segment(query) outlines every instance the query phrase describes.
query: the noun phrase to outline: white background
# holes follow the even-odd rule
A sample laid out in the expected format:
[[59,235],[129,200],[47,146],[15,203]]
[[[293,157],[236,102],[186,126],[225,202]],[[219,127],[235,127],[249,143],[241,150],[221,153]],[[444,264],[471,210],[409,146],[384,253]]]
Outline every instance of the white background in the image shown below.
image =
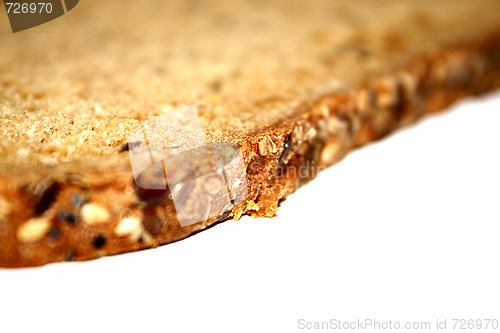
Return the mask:
[[308,321],[351,320],[370,318],[382,321],[426,321],[447,320],[448,331],[452,331],[452,318],[500,318],[500,153],[500,94],[462,103],[449,112],[428,118],[416,126],[400,131],[386,139],[352,153],[340,163],[326,171],[283,203],[278,217],[271,219],[244,218],[238,222],[229,221],[185,240],[156,249],[80,263],[54,264],[34,269],[0,270],[0,332],[15,332],[306,332],[298,328],[299,318]]

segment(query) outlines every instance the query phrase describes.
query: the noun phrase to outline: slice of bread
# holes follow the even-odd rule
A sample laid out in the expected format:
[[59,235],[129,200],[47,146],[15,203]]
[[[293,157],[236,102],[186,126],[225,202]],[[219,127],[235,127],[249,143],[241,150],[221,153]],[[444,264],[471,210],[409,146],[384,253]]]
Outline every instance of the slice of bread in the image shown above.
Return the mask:
[[[34,266],[62,260],[84,260],[153,247],[186,238],[219,222],[246,214],[269,218],[276,213],[280,201],[316,175],[316,171],[337,162],[352,149],[382,137],[396,129],[412,123],[427,113],[441,110],[459,98],[492,90],[500,85],[500,2],[495,0],[378,1],[292,0],[240,1],[236,0],[160,1],[86,0],[62,17],[38,27],[17,33],[10,33],[6,15],[0,19],[2,54],[0,63],[0,267]],[[207,220],[181,227],[172,200],[156,200],[159,192],[139,190],[132,172],[127,139],[140,125],[171,110],[195,104],[209,142],[225,142],[238,146],[246,174],[247,194]]]

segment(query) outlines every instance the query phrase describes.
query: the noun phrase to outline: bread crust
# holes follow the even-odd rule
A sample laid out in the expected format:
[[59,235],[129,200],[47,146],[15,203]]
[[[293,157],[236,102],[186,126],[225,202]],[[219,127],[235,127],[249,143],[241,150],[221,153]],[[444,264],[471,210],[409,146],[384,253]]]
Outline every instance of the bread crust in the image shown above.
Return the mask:
[[145,205],[138,194],[129,164],[99,161],[84,174],[75,174],[70,168],[44,171],[37,174],[25,174],[21,168],[9,176],[0,175],[0,267],[37,266],[52,262],[95,259],[99,257],[152,248],[180,240],[229,219],[238,220],[243,214],[258,217],[271,217],[275,215],[282,200],[316,176],[318,171],[338,162],[353,149],[386,136],[399,128],[413,123],[426,114],[442,110],[460,98],[484,93],[500,86],[500,31],[481,40],[447,47],[436,53],[421,57],[387,75],[368,79],[358,86],[343,91],[324,95],[297,109],[293,116],[233,140],[240,148],[246,168],[248,194],[245,199],[218,216],[205,221],[183,227],[179,225],[172,202]]

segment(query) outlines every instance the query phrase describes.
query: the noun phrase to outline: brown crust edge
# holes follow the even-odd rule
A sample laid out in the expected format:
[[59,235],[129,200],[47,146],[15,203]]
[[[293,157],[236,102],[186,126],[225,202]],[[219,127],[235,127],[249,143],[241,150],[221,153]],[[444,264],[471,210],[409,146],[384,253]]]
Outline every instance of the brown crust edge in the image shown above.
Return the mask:
[[[401,127],[414,123],[424,115],[441,110],[463,97],[480,94],[500,87],[500,31],[482,40],[448,47],[439,53],[421,58],[389,75],[368,80],[355,89],[325,95],[298,110],[294,116],[253,133],[238,142],[247,168],[248,197],[222,216],[181,228],[170,206],[161,204],[146,208],[139,203],[134,192],[134,183],[129,167],[120,168],[107,172],[98,169],[88,171],[99,177],[76,176],[68,172],[62,172],[40,179],[26,176],[0,177],[0,267],[36,266],[64,260],[85,260],[155,247],[180,240],[233,217],[237,221],[243,214],[258,217],[271,217],[276,214],[281,200],[315,177],[321,169],[336,163],[353,149],[386,136]],[[105,209],[106,223],[88,224],[81,222],[82,216],[81,207],[87,201]],[[21,242],[18,237],[20,227],[34,217],[40,224],[34,233],[43,231],[43,238]],[[118,223],[129,216],[140,220],[140,232],[117,236],[114,231]],[[104,213],[98,210],[95,214]]]

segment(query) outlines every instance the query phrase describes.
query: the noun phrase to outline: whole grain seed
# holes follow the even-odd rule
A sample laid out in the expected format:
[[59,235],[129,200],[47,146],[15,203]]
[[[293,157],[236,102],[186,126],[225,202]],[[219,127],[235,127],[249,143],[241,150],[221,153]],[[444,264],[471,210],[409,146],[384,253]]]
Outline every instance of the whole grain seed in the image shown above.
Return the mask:
[[266,156],[268,152],[268,147],[267,140],[264,138],[260,138],[258,142],[258,150],[260,155],[262,156]]
[[277,147],[273,140],[270,138],[268,138],[268,143],[267,148],[268,146],[268,151],[271,153],[275,153],[277,151]]
[[162,220],[158,217],[154,215],[149,214],[145,214],[142,219],[142,223],[145,229],[153,236],[155,236],[159,234],[161,230],[163,224]]
[[115,234],[119,236],[128,236],[132,239],[139,239],[141,235],[142,231],[142,228],[140,219],[136,217],[128,217],[121,220],[114,230]]
[[320,160],[320,164],[323,165],[329,165],[335,162],[335,158],[337,157],[337,153],[339,149],[339,144],[337,140],[333,141],[331,141],[326,144],[325,145],[321,153]]
[[287,162],[288,155],[289,155],[292,149],[292,139],[290,134],[284,139],[283,144],[282,152],[281,154],[278,161],[278,165],[280,165],[285,162]]
[[40,214],[47,210],[53,202],[56,196],[59,189],[59,184],[51,178],[45,178],[37,184],[33,192],[33,205],[35,214]]
[[99,224],[107,222],[110,217],[108,211],[103,207],[97,204],[88,203],[84,205],[81,210],[81,216],[83,221],[88,224],[92,225]]
[[150,233],[146,231],[145,231],[141,234],[140,241],[143,243],[147,246],[152,246],[154,242],[153,243],[153,239]]
[[94,238],[93,237],[92,243],[95,248],[101,248],[105,246],[106,244],[106,239],[103,235],[99,235]]
[[45,218],[34,218],[24,223],[18,227],[16,235],[18,240],[24,243],[34,243],[42,239],[47,233],[50,229],[51,224],[49,220]]
[[76,224],[77,222],[77,217],[72,213],[64,211],[62,211],[58,213],[58,219],[61,221],[66,222],[70,224]]

